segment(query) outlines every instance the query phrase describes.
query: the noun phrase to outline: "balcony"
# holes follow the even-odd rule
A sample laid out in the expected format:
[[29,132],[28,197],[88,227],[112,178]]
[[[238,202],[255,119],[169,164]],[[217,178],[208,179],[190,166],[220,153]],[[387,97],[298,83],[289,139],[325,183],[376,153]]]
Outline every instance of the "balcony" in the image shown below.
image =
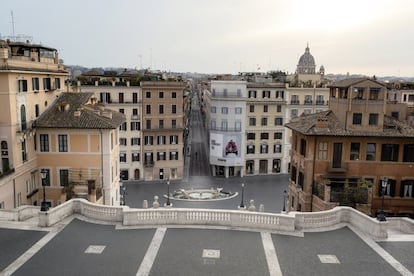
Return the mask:
[[313,101],[311,100],[305,100],[304,103],[304,105],[312,105]]
[[290,101],[290,104],[293,105],[299,105],[300,103],[300,101],[298,100],[294,100]]
[[154,161],[152,160],[145,160],[144,163],[144,167],[153,167],[154,165]]
[[325,105],[325,101],[322,100],[318,101],[318,100],[314,103],[317,105]]

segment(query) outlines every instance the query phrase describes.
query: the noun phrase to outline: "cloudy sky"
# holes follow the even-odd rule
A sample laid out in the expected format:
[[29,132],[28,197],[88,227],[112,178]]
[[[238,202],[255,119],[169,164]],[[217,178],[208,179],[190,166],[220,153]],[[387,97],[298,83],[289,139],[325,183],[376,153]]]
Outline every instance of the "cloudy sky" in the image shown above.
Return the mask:
[[240,71],[254,71],[283,70],[294,73],[299,58],[304,52],[307,42],[318,67],[323,64],[327,73],[356,73],[381,76],[391,75],[402,76],[414,76],[414,1],[410,0],[284,0],[207,0],[76,0],[64,1],[42,0],[1,0],[0,21],[0,33],[3,37],[13,35],[11,12],[13,10],[15,35],[32,36],[32,43],[41,43],[58,49],[65,64],[93,67],[109,67],[148,68],[184,72],[217,73],[236,73]]

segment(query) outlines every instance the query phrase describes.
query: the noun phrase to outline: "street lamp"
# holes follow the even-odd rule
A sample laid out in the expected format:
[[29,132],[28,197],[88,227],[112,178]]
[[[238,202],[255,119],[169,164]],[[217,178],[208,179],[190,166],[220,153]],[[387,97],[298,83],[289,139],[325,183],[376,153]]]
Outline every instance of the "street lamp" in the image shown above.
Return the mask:
[[170,194],[169,189],[170,185],[170,181],[168,178],[167,183],[167,201],[166,206],[169,207],[170,205],[170,198],[169,200]]
[[40,173],[42,182],[43,190],[43,200],[41,204],[41,211],[48,211],[49,208],[46,202],[45,186],[46,186],[47,171],[46,169],[42,169]]
[[283,195],[283,207],[282,212],[286,212],[286,202],[287,192],[288,191],[284,190]]
[[241,209],[245,208],[244,201],[244,183],[242,183],[241,186],[241,202],[239,208]]
[[388,179],[387,177],[383,177],[381,184],[382,188],[382,198],[381,209],[377,217],[377,220],[382,221],[386,221],[386,217],[384,211],[384,201],[385,189],[388,183]]

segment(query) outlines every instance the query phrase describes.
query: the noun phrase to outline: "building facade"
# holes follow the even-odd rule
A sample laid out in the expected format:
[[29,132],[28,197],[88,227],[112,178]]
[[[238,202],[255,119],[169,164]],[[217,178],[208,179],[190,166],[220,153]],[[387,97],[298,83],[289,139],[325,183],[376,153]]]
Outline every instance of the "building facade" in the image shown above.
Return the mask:
[[338,205],[348,205],[359,209],[370,215],[376,215],[381,209],[383,200],[385,212],[391,215],[414,215],[414,172],[412,168],[414,164],[414,129],[407,124],[387,114],[393,107],[391,103],[387,102],[387,87],[381,83],[370,79],[347,79],[336,83],[330,86],[329,110],[296,118],[286,125],[292,132],[292,142],[291,173],[289,191],[289,202],[290,210],[309,211],[326,210]]
[[1,111],[0,116],[1,170],[0,179],[0,208],[10,209],[25,204],[35,204],[40,205],[41,196],[38,192],[41,187],[41,180],[39,172],[36,148],[36,132],[33,123],[65,89],[65,83],[68,73],[60,62],[57,50],[46,46],[24,42],[0,40],[0,107]]
[[40,171],[45,173],[44,184],[46,188],[46,200],[50,206],[55,206],[73,197],[83,197],[93,202],[98,202],[105,205],[120,205],[119,168],[119,127],[125,120],[123,114],[106,108],[98,102],[92,93],[62,93],[47,110],[43,112],[35,122],[38,167]]
[[184,173],[184,134],[186,127],[186,123],[184,107],[184,96],[186,89],[186,83],[181,81],[141,81],[142,97],[142,123],[143,151],[142,151],[144,178],[146,180],[181,179]]

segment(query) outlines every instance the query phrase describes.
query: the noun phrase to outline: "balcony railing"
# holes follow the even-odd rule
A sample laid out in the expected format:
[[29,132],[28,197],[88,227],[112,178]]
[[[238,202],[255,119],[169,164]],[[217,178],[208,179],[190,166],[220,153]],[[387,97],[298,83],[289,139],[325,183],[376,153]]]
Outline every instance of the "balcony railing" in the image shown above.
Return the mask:
[[325,105],[325,101],[318,101],[318,99],[315,103],[317,104],[315,105]]
[[294,100],[290,101],[290,104],[293,105],[299,105],[300,103],[300,101],[298,100]]
[[308,101],[304,101],[304,105],[312,105],[313,101],[311,100],[306,100]]

